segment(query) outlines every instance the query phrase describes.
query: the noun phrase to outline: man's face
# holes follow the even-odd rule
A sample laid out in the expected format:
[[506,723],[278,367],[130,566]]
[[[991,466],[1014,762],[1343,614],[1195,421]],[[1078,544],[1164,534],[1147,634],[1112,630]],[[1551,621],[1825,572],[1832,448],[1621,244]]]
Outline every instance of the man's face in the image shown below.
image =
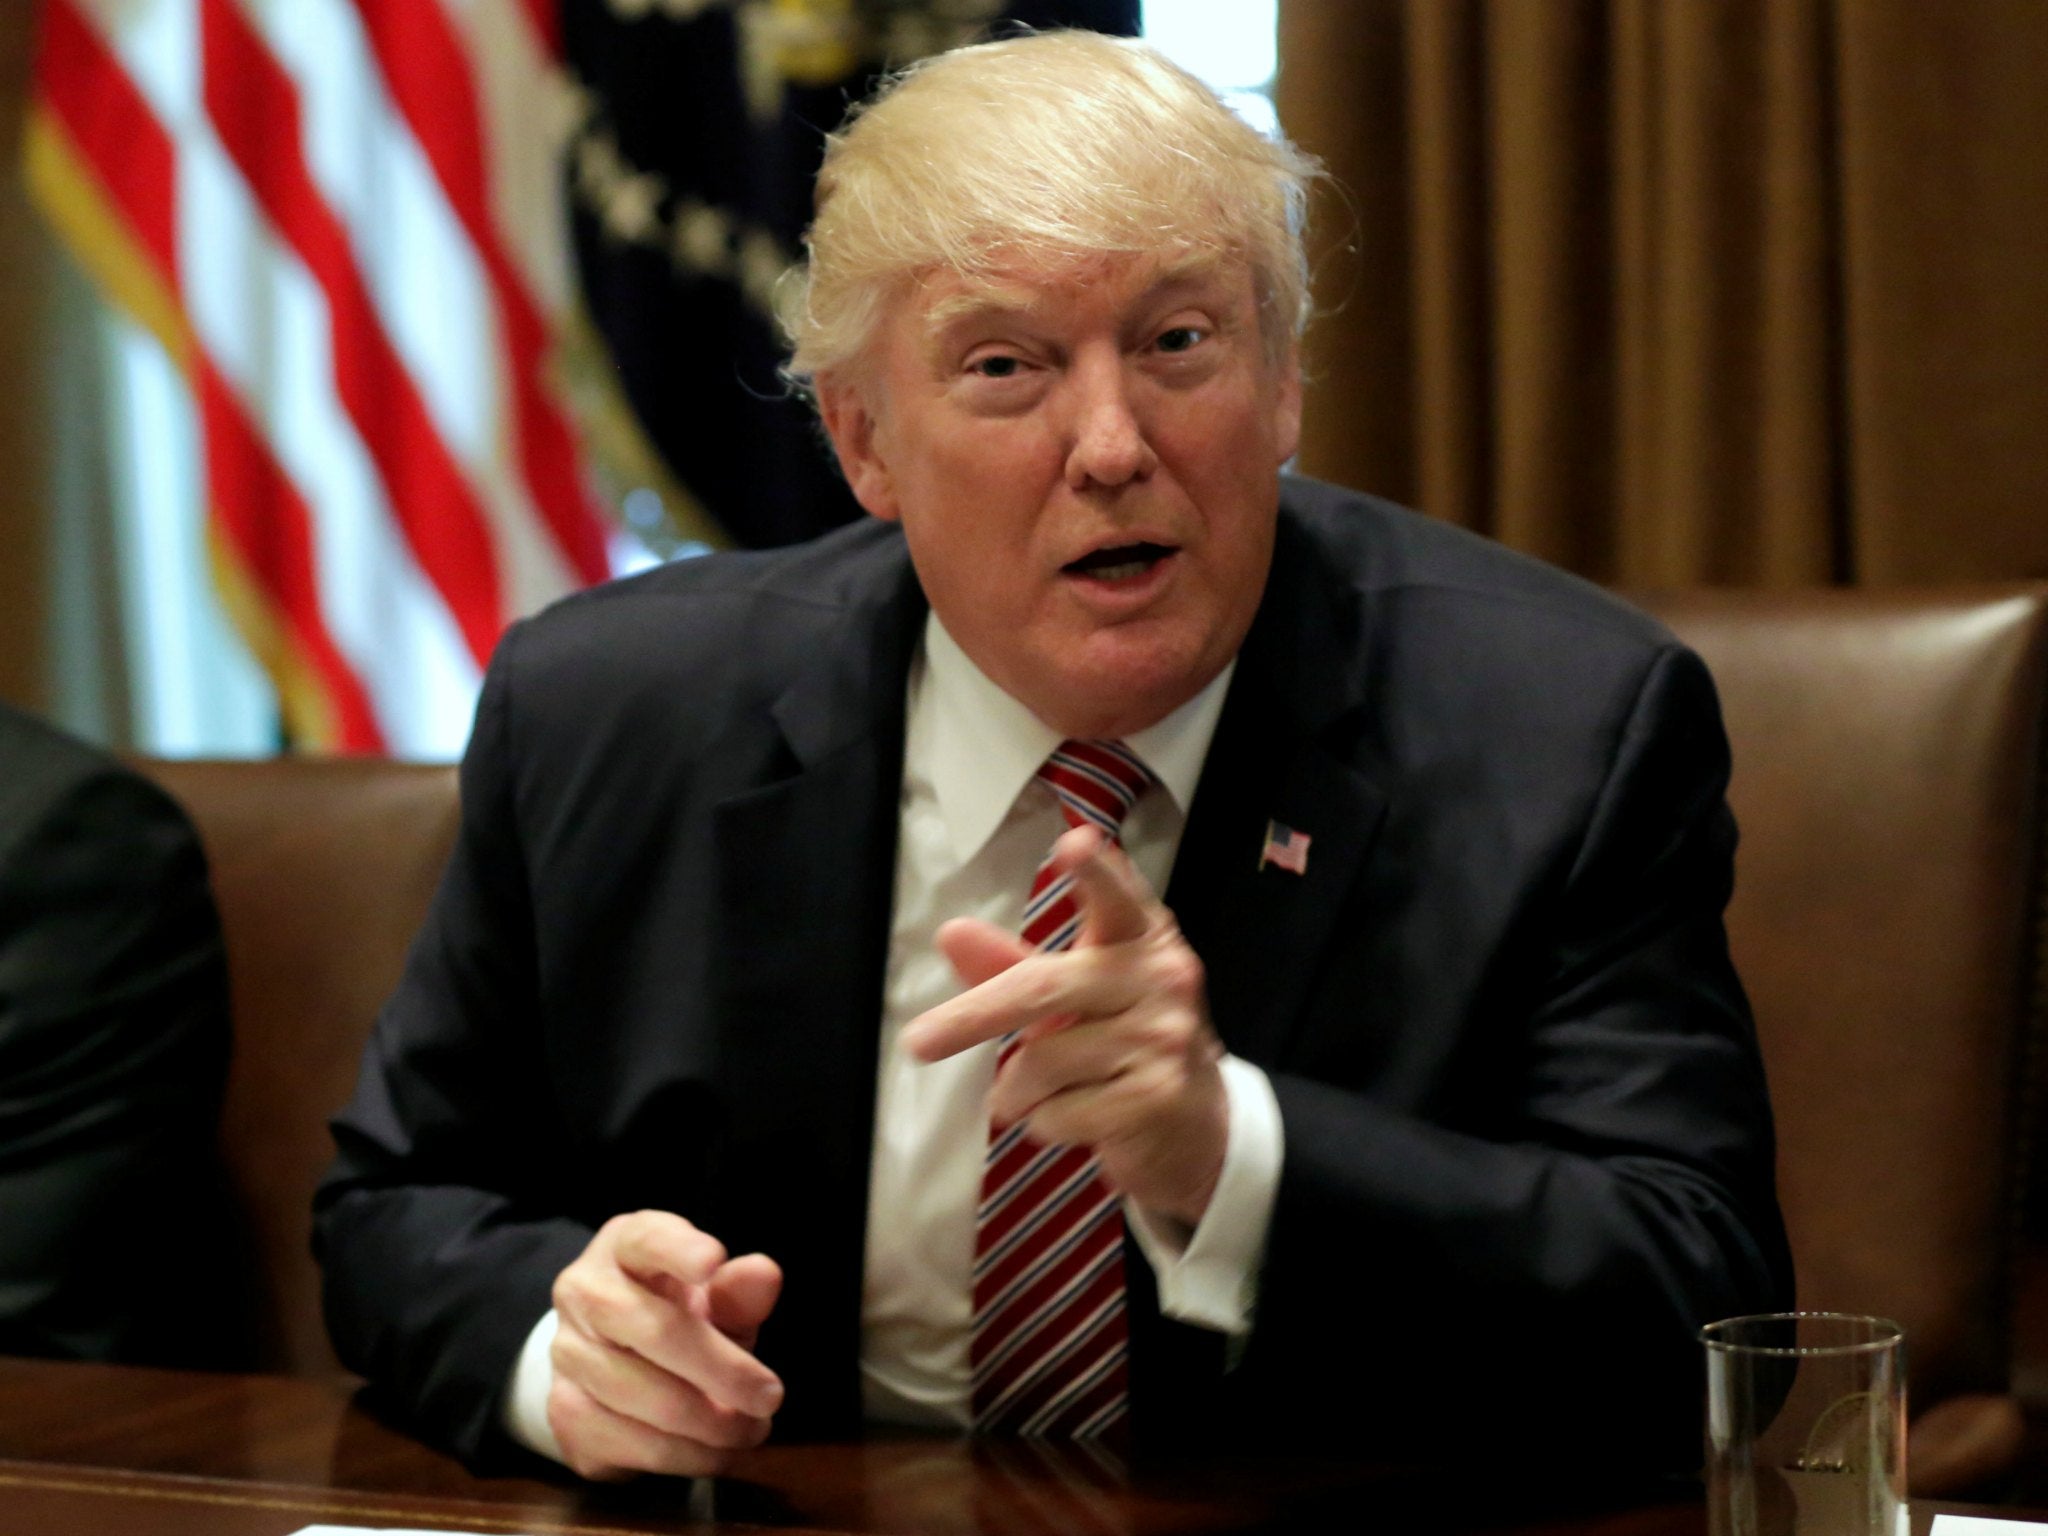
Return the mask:
[[1294,355],[1268,359],[1248,268],[1232,262],[1177,273],[1133,257],[1043,271],[1018,268],[992,293],[947,275],[907,289],[884,318],[863,380],[820,380],[822,413],[856,496],[872,515],[902,523],[919,580],[940,620],[979,668],[1049,725],[1069,736],[1121,736],[1153,724],[1198,692],[1234,655],[1258,605],[1270,562],[1281,465],[1297,447],[1301,395]]

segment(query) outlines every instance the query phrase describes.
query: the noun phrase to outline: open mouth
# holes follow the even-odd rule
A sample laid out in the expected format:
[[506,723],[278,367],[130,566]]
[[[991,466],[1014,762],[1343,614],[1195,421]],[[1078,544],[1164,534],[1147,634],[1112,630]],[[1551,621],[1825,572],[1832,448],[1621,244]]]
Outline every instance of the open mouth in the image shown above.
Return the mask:
[[1177,552],[1174,548],[1147,542],[1102,547],[1063,566],[1065,572],[1111,582],[1126,580],[1142,575],[1162,560]]

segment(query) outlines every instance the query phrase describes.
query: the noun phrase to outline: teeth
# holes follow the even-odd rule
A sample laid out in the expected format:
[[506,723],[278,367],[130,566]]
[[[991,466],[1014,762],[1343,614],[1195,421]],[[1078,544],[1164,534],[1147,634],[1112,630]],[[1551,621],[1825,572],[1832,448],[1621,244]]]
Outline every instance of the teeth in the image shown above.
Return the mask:
[[1110,581],[1117,581],[1140,575],[1150,568],[1152,562],[1143,560],[1135,560],[1095,568],[1088,573],[1096,579]]

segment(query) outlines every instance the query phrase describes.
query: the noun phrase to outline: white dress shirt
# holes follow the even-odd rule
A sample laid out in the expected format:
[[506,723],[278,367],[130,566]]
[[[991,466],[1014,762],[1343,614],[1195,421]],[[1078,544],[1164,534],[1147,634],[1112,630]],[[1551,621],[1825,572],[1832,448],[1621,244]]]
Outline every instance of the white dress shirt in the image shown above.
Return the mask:
[[[961,983],[933,943],[937,927],[951,917],[976,916],[1016,932],[1035,870],[1066,824],[1051,793],[1035,782],[1038,768],[1062,738],[980,672],[933,615],[910,673],[899,837],[879,1064],[862,1301],[863,1404],[869,1420],[962,1428],[971,1425],[970,1316],[975,1219],[988,1134],[987,1096],[999,1047],[993,1041],[941,1062],[921,1064],[898,1047],[903,1024],[961,991]],[[1161,1308],[1169,1317],[1237,1336],[1249,1330],[1255,1283],[1281,1166],[1282,1132],[1277,1101],[1263,1071],[1234,1057],[1224,1058],[1230,1127],[1223,1170],[1207,1211],[1196,1229],[1125,1204],[1131,1228],[1157,1279]],[[1164,891],[1230,676],[1230,669],[1163,721],[1124,740],[1160,781],[1135,804],[1123,828],[1123,846],[1154,891]],[[517,1441],[560,1460],[546,1417],[553,1312],[536,1324],[517,1363],[505,1406],[505,1424]]]

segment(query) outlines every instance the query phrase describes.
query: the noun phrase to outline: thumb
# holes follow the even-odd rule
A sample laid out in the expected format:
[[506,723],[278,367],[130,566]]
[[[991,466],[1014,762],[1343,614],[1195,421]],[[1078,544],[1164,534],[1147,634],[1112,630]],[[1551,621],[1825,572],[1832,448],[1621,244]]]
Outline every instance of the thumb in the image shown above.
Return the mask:
[[734,1258],[719,1268],[705,1286],[709,1319],[715,1328],[750,1350],[762,1325],[778,1301],[783,1282],[780,1266],[764,1254],[755,1253]]

